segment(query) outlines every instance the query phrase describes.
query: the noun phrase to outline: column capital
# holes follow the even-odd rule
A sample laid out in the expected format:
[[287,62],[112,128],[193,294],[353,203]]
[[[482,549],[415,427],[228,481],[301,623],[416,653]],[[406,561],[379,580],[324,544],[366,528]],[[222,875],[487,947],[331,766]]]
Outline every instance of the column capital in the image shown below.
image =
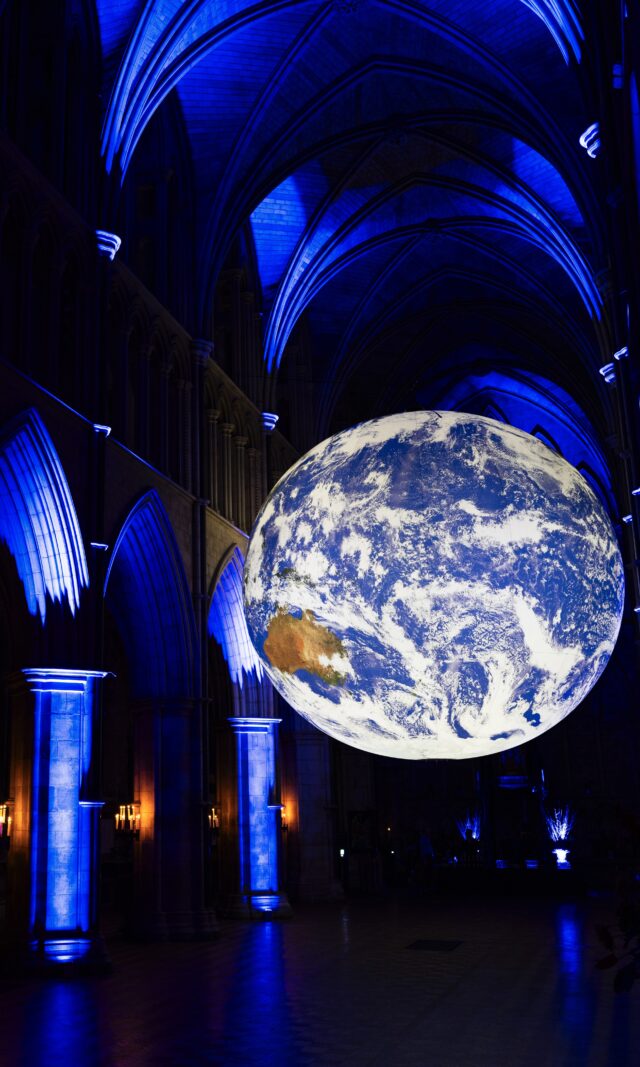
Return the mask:
[[249,440],[248,437],[241,435],[236,435],[234,438],[234,444],[239,447],[243,447],[247,445]]
[[29,687],[34,692],[59,692],[74,693],[83,692],[91,679],[104,679],[110,672],[105,671],[83,670],[60,668],[23,668],[21,672]]
[[220,417],[221,413],[219,409],[213,408],[207,408],[207,417],[210,423],[217,423]]
[[279,418],[278,414],[267,412],[262,412],[262,425],[263,429],[266,433],[270,433],[274,430]]
[[114,233],[104,230],[96,229],[95,233],[96,237],[98,251],[100,255],[106,257],[112,262],[121,246],[121,238]]
[[224,435],[230,437],[235,429],[235,424],[233,423],[226,422],[221,424],[221,428]]
[[191,353],[196,364],[202,367],[206,367],[210,358],[213,358],[214,349],[214,345],[213,341],[203,338],[192,338],[190,342]]
[[281,723],[282,718],[244,717],[228,717],[228,721],[235,733],[270,733],[273,727]]

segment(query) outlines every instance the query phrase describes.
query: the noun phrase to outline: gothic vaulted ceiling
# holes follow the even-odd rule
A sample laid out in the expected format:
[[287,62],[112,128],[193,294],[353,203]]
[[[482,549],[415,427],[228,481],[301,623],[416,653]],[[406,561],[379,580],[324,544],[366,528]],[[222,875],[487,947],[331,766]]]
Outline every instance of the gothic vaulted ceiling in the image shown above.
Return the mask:
[[193,331],[208,330],[216,282],[239,233],[250,256],[261,316],[266,376],[273,380],[298,358],[314,390],[317,437],[358,418],[437,401],[453,392],[463,406],[459,383],[492,369],[516,382],[537,373],[560,398],[570,395],[604,433],[609,417],[606,387],[597,372],[610,345],[602,279],[606,261],[597,137],[579,138],[598,119],[592,67],[594,31],[579,0],[147,0],[97,0],[104,64],[102,153],[113,191],[125,187],[150,125],[169,107],[178,118],[190,169],[195,265]]

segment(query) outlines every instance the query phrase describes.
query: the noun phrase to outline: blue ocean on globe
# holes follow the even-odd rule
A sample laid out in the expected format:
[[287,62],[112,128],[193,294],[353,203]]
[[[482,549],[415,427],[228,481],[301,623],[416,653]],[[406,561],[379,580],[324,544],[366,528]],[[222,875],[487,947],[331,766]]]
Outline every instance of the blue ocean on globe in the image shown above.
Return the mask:
[[413,759],[474,757],[514,747],[554,726],[583,700],[606,666],[619,632],[624,598],[623,565],[613,528],[603,507],[579,472],[535,437],[490,419],[461,413],[432,411],[400,414],[362,424],[318,444],[285,474],[266,501],[252,532],[244,572],[245,611],[251,639],[275,687],[292,707],[324,732],[344,742],[375,753]]

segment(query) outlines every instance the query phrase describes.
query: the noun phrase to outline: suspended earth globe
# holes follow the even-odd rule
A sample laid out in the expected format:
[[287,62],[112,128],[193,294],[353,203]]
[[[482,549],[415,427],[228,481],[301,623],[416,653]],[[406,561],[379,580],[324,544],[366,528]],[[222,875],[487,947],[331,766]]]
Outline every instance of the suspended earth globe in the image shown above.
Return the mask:
[[245,610],[251,638],[274,686],[294,709],[327,734],[366,751],[411,759],[475,757],[513,747],[552,728],[583,700],[602,672],[612,652],[620,626],[624,591],[622,562],[612,526],[600,502],[577,470],[531,435],[490,419],[460,413],[431,411],[385,417],[342,432],[316,446],[284,475],[263,506],[250,540],[244,575]]

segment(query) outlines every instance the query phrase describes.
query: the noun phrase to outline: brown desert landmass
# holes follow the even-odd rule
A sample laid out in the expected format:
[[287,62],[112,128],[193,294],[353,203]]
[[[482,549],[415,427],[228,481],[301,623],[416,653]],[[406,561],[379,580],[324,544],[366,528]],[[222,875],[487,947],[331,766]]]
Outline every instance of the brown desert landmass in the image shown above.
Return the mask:
[[304,669],[326,682],[337,685],[343,684],[346,677],[327,664],[321,663],[320,657],[330,658],[337,654],[345,655],[344,646],[338,637],[316,621],[312,611],[304,611],[300,618],[288,613],[280,608],[269,624],[264,645],[264,651],[272,665],[283,672],[291,674]]

